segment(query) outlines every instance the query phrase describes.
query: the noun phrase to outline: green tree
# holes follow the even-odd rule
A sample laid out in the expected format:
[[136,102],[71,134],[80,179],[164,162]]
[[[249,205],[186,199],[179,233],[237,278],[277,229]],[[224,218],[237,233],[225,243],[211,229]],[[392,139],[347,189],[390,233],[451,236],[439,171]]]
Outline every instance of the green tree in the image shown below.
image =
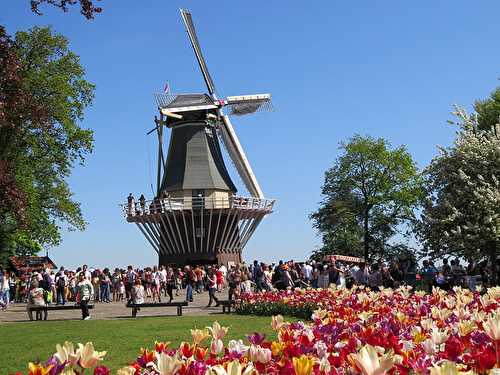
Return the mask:
[[342,254],[363,256],[367,260],[371,258],[384,258],[392,246],[388,244],[396,234],[402,232],[403,224],[414,218],[413,211],[422,194],[421,181],[415,164],[411,156],[403,146],[391,150],[387,140],[356,135],[347,142],[341,144],[342,154],[330,169],[325,172],[325,181],[322,189],[323,199],[318,210],[310,216],[314,226],[323,237],[323,248],[316,252],[316,256],[333,252]]
[[[424,254],[433,257],[448,255],[471,258],[477,261],[488,259],[495,268],[500,248],[500,126],[484,130],[479,130],[478,116],[470,116],[462,109],[458,108],[455,113],[459,120],[459,130],[453,145],[448,148],[440,148],[440,154],[432,160],[425,172],[427,196],[424,202],[422,215],[417,225],[417,233],[424,246]],[[493,276],[497,273],[494,267]]]
[[79,204],[72,199],[72,194],[66,181],[75,163],[83,164],[86,154],[92,151],[93,132],[78,125],[83,119],[84,109],[92,103],[94,86],[84,79],[84,71],[77,56],[68,49],[68,42],[65,37],[55,34],[48,28],[34,28],[27,32],[18,32],[12,41],[0,27],[0,214],[0,251],[4,257],[17,251],[26,252],[31,248],[34,253],[42,246],[57,245],[60,241],[61,225],[66,224],[68,229],[83,229],[85,225]]
[[65,12],[67,12],[71,6],[78,4],[80,5],[80,12],[85,18],[89,19],[93,19],[95,14],[102,12],[102,8],[98,7],[94,5],[95,0],[30,0],[31,8],[34,13],[41,15],[40,8],[39,10],[41,4],[47,4],[61,9]]
[[477,129],[481,130],[485,130],[494,129],[495,125],[499,123],[500,113],[500,87],[497,87],[490,95],[490,97],[484,100],[479,100],[475,102],[474,107],[477,114]]

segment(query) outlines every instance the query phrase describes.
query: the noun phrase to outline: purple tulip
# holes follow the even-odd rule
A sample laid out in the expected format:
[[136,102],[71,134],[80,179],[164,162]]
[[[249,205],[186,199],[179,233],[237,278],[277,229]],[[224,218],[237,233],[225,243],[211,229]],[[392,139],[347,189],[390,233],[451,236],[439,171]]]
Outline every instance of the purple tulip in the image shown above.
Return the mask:
[[67,363],[67,362],[60,364],[54,356],[52,356],[47,360],[46,365],[47,366],[53,365],[51,366],[53,366],[50,371],[49,374],[50,375],[56,375],[61,374],[64,369]]
[[254,345],[259,345],[263,342],[265,338],[265,334],[257,333],[259,332],[254,332],[254,333],[248,336],[247,337],[250,343]]

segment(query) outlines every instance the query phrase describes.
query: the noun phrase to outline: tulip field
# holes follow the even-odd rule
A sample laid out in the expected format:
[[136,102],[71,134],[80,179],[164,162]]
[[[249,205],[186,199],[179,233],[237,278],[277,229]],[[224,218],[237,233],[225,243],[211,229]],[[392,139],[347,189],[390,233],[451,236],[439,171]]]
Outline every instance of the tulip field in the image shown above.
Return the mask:
[[[290,314],[301,315],[307,309],[316,307],[309,320],[288,322],[281,314],[267,318],[269,327],[274,333],[270,335],[258,330],[238,338],[227,339],[231,328],[217,322],[189,330],[189,339],[179,344],[168,343],[168,338],[147,347],[137,349],[137,354],[115,373],[122,375],[212,375],[285,374],[307,375],[316,374],[355,374],[372,375],[395,374],[422,374],[441,375],[498,373],[500,365],[499,351],[500,335],[500,288],[491,288],[482,294],[458,288],[448,292],[436,289],[430,294],[412,291],[410,287],[402,287],[395,290],[386,289],[376,292],[361,288],[356,289],[300,290],[244,295],[238,312],[266,314],[282,310]],[[54,354],[39,364],[30,363],[30,374],[110,374],[106,362],[106,348],[94,347],[92,343],[76,345],[66,341],[54,348]],[[240,316],[242,323],[248,317]]]

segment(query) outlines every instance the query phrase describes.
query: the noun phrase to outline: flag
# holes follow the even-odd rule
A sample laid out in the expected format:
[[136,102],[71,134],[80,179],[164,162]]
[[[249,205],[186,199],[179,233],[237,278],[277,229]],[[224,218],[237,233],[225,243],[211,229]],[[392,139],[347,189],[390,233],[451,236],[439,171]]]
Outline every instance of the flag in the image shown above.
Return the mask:
[[168,81],[167,81],[164,87],[164,93],[167,94],[168,94],[169,90],[169,86]]

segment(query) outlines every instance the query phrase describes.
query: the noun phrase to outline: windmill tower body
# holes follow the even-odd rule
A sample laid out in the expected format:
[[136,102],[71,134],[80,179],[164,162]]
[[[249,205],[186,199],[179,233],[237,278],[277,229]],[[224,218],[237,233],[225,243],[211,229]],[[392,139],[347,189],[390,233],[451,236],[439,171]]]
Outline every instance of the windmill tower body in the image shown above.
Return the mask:
[[[156,94],[160,115],[154,130],[158,138],[158,157],[157,194],[151,201],[125,203],[124,210],[127,221],[136,224],[158,255],[160,264],[240,263],[242,250],[265,215],[272,212],[274,200],[265,199],[229,119],[221,110],[227,105],[231,114],[242,115],[270,108],[270,94],[233,97],[220,100],[215,97],[213,83],[205,64],[189,11],[181,10],[182,16],[208,89],[210,94]],[[219,139],[221,139],[251,197],[243,197],[239,195],[224,162]],[[166,126],[171,131],[168,151],[164,157],[163,134]]]

